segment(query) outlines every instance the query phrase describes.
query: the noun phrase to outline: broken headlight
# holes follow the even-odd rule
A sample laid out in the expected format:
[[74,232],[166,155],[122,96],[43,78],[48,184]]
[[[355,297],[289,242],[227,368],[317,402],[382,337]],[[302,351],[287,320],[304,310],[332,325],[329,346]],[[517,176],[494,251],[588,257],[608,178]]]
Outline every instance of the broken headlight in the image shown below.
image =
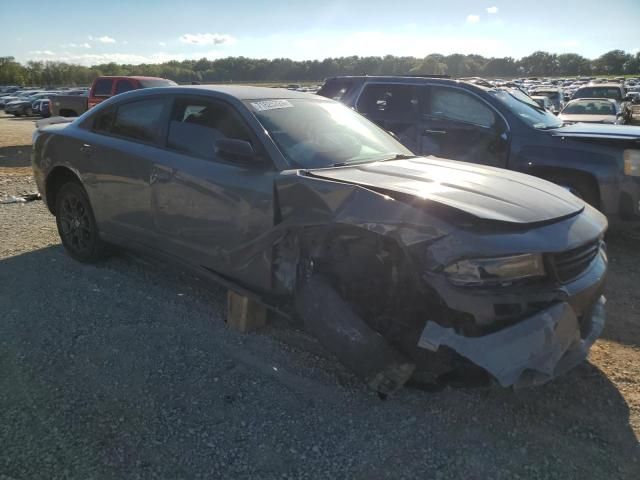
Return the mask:
[[494,258],[464,259],[451,264],[443,270],[452,284],[463,286],[473,286],[496,285],[508,283],[529,278],[544,277],[545,271],[542,254],[524,254],[514,256]]

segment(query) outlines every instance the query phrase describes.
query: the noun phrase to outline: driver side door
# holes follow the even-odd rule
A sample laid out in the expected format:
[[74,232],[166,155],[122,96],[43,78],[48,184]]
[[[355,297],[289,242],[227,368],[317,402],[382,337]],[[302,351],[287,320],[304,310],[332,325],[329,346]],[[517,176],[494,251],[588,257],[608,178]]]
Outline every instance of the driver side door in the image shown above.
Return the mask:
[[437,85],[430,85],[426,91],[420,136],[420,150],[422,154],[431,154],[444,158],[466,161],[504,168],[507,164],[509,149],[509,139],[508,126],[502,117],[488,104],[475,95],[460,88]]
[[[272,227],[274,222],[273,199],[273,181],[277,172],[267,160],[257,139],[234,106],[221,100],[202,96],[175,96],[168,125],[165,154],[156,158],[152,167],[151,182],[153,221],[163,250],[190,263],[259,289],[269,288],[271,257],[270,249],[252,256],[246,253],[260,236]],[[257,153],[255,158],[235,158],[217,150],[216,141],[220,139],[236,139],[250,142]]]

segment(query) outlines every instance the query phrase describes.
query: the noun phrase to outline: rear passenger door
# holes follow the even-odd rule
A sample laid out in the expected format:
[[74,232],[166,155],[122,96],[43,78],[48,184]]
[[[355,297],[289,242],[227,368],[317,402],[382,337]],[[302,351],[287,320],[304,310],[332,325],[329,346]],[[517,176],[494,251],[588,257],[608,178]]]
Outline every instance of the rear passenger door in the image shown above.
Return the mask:
[[170,103],[168,97],[146,97],[142,99],[119,104],[104,110],[95,116],[91,130],[84,143],[78,145],[80,162],[85,168],[85,180],[100,229],[128,241],[149,245],[153,245],[155,233],[152,220],[151,207],[150,177],[154,158],[164,153],[160,147],[164,133],[163,128]]
[[[266,289],[270,284],[270,254],[260,254],[252,260],[248,253],[237,253],[273,226],[273,182],[276,171],[249,127],[235,107],[224,101],[207,96],[175,96],[167,129],[166,153],[154,159],[151,184],[154,224],[164,250],[193,264],[220,273],[244,284]],[[215,142],[221,139],[235,139],[250,142],[257,152],[256,159],[237,158],[218,152]],[[242,258],[242,268],[238,267],[238,258]],[[262,267],[252,269],[255,261]]]
[[431,154],[439,157],[465,161],[499,167],[507,166],[509,139],[508,126],[502,117],[487,103],[477,96],[463,89],[449,86],[432,85],[426,90],[420,133],[420,152],[426,155]]
[[416,154],[420,154],[420,142],[419,127],[423,98],[423,86],[407,84],[372,84],[366,84],[357,102],[356,108],[358,112],[362,114],[386,130],[393,133],[404,145]]

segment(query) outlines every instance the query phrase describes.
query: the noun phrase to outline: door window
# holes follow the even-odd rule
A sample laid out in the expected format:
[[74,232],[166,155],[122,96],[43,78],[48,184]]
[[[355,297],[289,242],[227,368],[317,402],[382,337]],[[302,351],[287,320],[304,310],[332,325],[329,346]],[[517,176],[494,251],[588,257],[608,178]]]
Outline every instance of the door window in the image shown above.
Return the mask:
[[136,86],[129,80],[119,80],[116,86],[115,93],[115,95],[136,89]]
[[113,79],[108,78],[104,78],[96,81],[93,92],[93,96],[101,96],[103,97],[111,95],[111,92],[113,83]]
[[243,140],[252,143],[251,134],[238,114],[229,106],[221,102],[195,98],[177,98],[172,111],[169,127],[167,146],[172,149],[206,159],[212,159],[216,157],[215,141],[223,138]]
[[496,122],[496,117],[492,109],[481,101],[473,96],[461,90],[457,89],[434,86],[430,90],[430,101],[426,112],[429,116],[473,124],[485,127],[492,127]]
[[115,118],[115,109],[110,109],[103,112],[96,116],[93,126],[93,131],[97,133],[110,133],[114,118]]
[[358,101],[357,108],[359,112],[379,118],[405,119],[410,120],[418,117],[421,107],[421,87],[414,85],[380,85],[372,84],[366,86]]
[[162,112],[165,105],[165,100],[161,98],[142,100],[120,105],[117,109],[116,116],[110,133],[135,140],[139,140],[147,142],[153,142],[157,141],[158,137]]

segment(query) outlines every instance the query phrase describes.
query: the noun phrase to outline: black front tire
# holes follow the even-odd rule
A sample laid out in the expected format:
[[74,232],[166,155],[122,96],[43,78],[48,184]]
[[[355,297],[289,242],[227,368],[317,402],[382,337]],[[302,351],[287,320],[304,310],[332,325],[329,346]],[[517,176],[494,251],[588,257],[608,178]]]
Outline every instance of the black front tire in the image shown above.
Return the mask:
[[55,208],[57,228],[63,245],[68,254],[77,261],[84,263],[95,263],[107,257],[109,253],[108,245],[99,237],[99,233],[93,212],[87,194],[81,185],[76,182],[68,182],[61,187],[56,196]]

